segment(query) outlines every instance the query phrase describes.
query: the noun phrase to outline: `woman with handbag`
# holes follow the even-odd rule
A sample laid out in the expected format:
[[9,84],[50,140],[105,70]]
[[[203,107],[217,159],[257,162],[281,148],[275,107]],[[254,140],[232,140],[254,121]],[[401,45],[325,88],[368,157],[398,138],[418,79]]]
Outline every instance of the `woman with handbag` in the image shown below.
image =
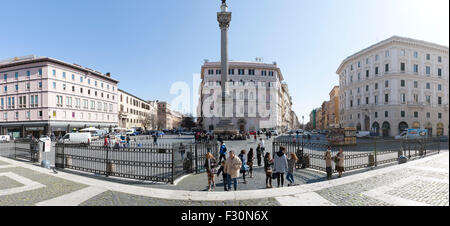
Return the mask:
[[326,167],[327,178],[329,181],[332,177],[332,161],[331,148],[329,145],[328,148],[326,152],[325,151],[325,155]]
[[266,188],[272,188],[272,169],[273,161],[270,156],[270,154],[268,151],[265,155],[264,160],[264,166],[266,174]]
[[206,156],[205,164],[204,165],[206,169],[207,173],[208,181],[209,192],[210,191],[215,189],[215,175],[217,171],[216,168],[217,167],[217,163],[214,157],[211,153],[208,152]]
[[238,157],[239,157],[240,161],[241,159],[242,164],[240,172],[242,173],[243,177],[243,183],[246,184],[247,184],[247,179],[246,181],[245,175],[248,170],[248,168],[246,158],[246,152],[245,150],[241,150],[241,152]]
[[342,148],[339,148],[339,151],[335,158],[336,165],[336,169],[338,172],[338,178],[341,178],[344,171],[344,161],[345,157]]

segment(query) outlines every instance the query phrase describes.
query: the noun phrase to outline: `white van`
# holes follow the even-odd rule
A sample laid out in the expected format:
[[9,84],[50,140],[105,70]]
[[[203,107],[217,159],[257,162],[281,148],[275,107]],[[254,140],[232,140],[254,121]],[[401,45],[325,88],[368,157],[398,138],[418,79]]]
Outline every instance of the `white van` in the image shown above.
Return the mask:
[[0,142],[10,142],[11,140],[11,136],[9,135],[0,135]]
[[359,131],[356,133],[356,137],[361,138],[370,137],[370,131]]
[[69,133],[65,135],[65,136],[61,138],[60,142],[64,143],[73,144],[82,144],[80,143],[86,144],[90,144],[91,140],[92,142],[92,137],[91,133],[87,132],[83,132],[85,133]]

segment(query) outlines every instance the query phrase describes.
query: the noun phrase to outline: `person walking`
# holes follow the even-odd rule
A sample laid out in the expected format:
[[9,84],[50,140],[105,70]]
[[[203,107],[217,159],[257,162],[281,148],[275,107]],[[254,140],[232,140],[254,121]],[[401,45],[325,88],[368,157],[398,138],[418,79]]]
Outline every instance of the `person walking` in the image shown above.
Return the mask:
[[247,181],[245,177],[246,176],[246,172],[248,171],[246,152],[245,150],[241,150],[241,152],[238,157],[239,157],[240,161],[241,159],[242,165],[240,171],[242,173],[243,177],[243,183],[246,184],[247,184]]
[[153,137],[154,144],[157,144],[157,134],[154,134]]
[[220,143],[221,143],[220,150],[219,154],[220,154],[219,160],[219,164],[221,164],[223,158],[224,162],[226,159],[227,149],[225,144],[222,140]]
[[184,161],[184,157],[186,150],[183,144],[184,143],[180,143],[179,152],[180,150],[181,160]]
[[265,151],[265,144],[263,139],[261,138],[260,137],[260,142],[259,143],[261,147],[261,149],[264,154]]
[[239,173],[242,166],[242,163],[240,159],[236,157],[234,151],[230,150],[232,151],[229,151],[229,158],[225,160],[225,172],[227,173],[227,177],[228,189],[230,192],[232,181],[233,183],[235,192],[237,189],[237,184],[238,186],[237,178],[239,177]]
[[290,153],[290,159],[288,161],[288,170],[286,178],[290,183],[289,182],[288,186],[291,186],[295,184],[294,176],[293,175],[296,163],[297,163],[298,159],[298,158],[294,152]]
[[247,155],[247,164],[249,168],[248,171],[249,169],[249,177],[252,178],[253,178],[253,169],[254,153],[253,148],[250,148],[250,149]]
[[266,175],[266,188],[272,188],[272,169],[273,161],[270,156],[270,153],[266,153],[264,159],[264,167]]
[[288,171],[288,165],[287,158],[285,154],[285,147],[280,147],[280,150],[275,154],[274,159],[273,172],[274,172],[277,179],[277,183],[278,187],[283,187],[284,185],[284,173]]
[[221,165],[218,171],[217,172],[217,176],[219,176],[221,172],[222,173],[223,179],[224,191],[228,191],[227,174],[225,171],[225,162],[224,160],[221,164]]
[[259,143],[256,149],[257,158],[258,166],[262,166],[262,157],[263,153],[261,149],[260,145]]
[[342,148],[339,148],[339,151],[335,158],[337,159],[336,170],[337,170],[339,175],[338,174],[338,178],[341,178],[342,176],[343,171],[344,173],[344,160],[345,158]]
[[212,154],[208,152],[206,155],[206,157],[204,167],[205,167],[207,172],[208,182],[209,191],[214,190],[215,188],[215,178],[214,178],[217,171],[216,170],[217,164],[216,160]]
[[108,137],[110,135],[104,137],[104,147],[107,148],[109,144]]
[[130,137],[131,136],[127,135],[126,140],[127,147],[130,147]]
[[331,148],[329,145],[328,148],[326,152],[325,151],[325,156],[326,168],[327,178],[328,180],[332,179],[332,161]]

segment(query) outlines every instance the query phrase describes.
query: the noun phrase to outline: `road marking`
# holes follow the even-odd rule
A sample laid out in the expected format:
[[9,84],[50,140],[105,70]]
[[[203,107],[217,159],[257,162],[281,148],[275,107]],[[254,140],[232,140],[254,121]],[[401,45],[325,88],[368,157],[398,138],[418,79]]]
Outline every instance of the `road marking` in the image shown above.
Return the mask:
[[321,196],[315,192],[306,192],[308,193],[304,193],[292,196],[288,196],[276,197],[276,200],[283,206],[336,206],[335,204],[329,201]]
[[11,172],[6,172],[4,173],[0,173],[0,176],[5,176],[11,178],[11,179],[16,181],[24,185],[20,187],[6,189],[0,190],[0,196],[9,195],[37,189],[44,187],[46,186],[44,185],[39,183]]
[[77,206],[86,201],[106,191],[107,191],[107,189],[91,186],[86,188],[85,188],[68,194],[57,197],[53,199],[48,200],[37,203],[36,206]]

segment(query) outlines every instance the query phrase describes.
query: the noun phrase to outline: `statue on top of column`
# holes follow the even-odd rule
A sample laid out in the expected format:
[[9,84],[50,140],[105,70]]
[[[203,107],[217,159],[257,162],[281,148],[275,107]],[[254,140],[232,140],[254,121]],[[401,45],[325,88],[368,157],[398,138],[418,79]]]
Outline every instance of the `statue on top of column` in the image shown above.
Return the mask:
[[222,4],[226,4],[226,0],[222,0]]

